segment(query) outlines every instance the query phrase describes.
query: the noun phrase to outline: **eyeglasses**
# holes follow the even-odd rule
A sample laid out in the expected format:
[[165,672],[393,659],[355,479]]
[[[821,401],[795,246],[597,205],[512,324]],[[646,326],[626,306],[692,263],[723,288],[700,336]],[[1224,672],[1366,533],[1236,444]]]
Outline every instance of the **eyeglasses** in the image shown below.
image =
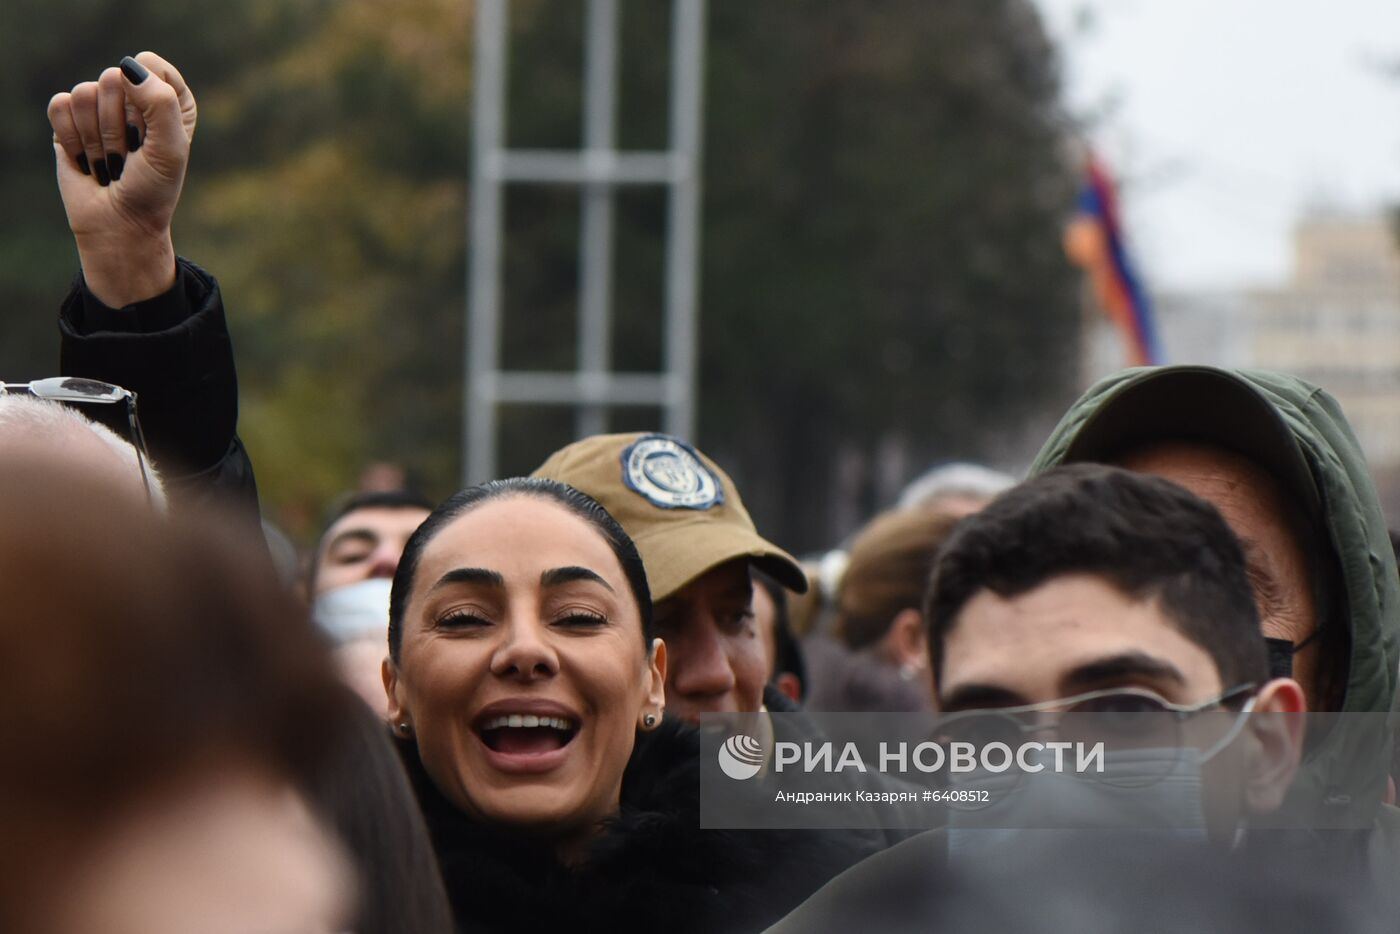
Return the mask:
[[59,403],[107,405],[124,404],[126,409],[128,440],[136,451],[139,468],[148,499],[154,501],[154,493],[148,463],[149,456],[137,412],[137,394],[114,384],[77,377],[51,377],[24,383],[0,383],[0,396],[22,392],[40,399]]
[[[1107,758],[1125,757],[1142,750],[1172,750],[1178,756],[1187,748],[1196,748],[1199,761],[1207,761],[1229,745],[1243,728],[1244,716],[1253,710],[1254,684],[1243,684],[1196,705],[1175,705],[1150,690],[1135,688],[1108,689],[1032,705],[953,713],[939,720],[934,729],[934,741],[948,748],[953,743],[969,743],[979,751],[995,743],[1017,750],[1035,735],[1052,731],[1059,741],[1090,750],[1101,742]],[[1087,778],[1124,787],[1138,787],[1152,784],[1168,774],[1176,764],[1174,756],[1158,755],[1150,761],[1156,764],[1124,775],[1109,770],[1102,774],[1092,770],[1081,773]],[[1208,711],[1225,709],[1242,698],[1247,698],[1221,736],[1187,736],[1187,722]],[[979,781],[979,773],[950,773],[946,779],[953,786]],[[1006,776],[1018,781],[1020,770],[1014,769]],[[1193,741],[1205,741],[1204,748],[1193,745]]]

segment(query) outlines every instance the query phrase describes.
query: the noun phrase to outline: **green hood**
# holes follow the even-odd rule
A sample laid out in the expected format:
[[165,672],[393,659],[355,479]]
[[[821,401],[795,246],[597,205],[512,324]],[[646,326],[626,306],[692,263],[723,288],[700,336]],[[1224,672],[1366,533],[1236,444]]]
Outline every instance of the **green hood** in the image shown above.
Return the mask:
[[[1326,825],[1370,823],[1375,817],[1384,793],[1390,762],[1390,740],[1396,723],[1397,669],[1400,653],[1400,578],[1380,504],[1357,442],[1336,401],[1324,391],[1297,378],[1276,372],[1181,366],[1125,370],[1094,385],[1069,410],[1033,462],[1032,475],[1064,462],[1087,424],[1102,427],[1102,412],[1130,392],[1140,395],[1148,383],[1159,398],[1173,400],[1164,407],[1203,426],[1229,418],[1218,413],[1230,409],[1227,396],[1253,406],[1250,394],[1267,405],[1292,437],[1306,465],[1261,463],[1272,472],[1306,468],[1318,495],[1314,507],[1341,572],[1346,610],[1342,618],[1350,624],[1351,650],[1343,712],[1389,715],[1341,719],[1349,729],[1330,731],[1324,741],[1312,747],[1295,784],[1294,801],[1308,801]],[[1224,429],[1252,434],[1269,413],[1242,425],[1235,405],[1235,421]],[[1150,436],[1151,428],[1130,420],[1122,423],[1140,439]],[[1160,440],[1184,437],[1179,425],[1155,435]],[[1283,460],[1297,461],[1291,450]],[[1201,435],[1221,433],[1219,426]],[[1070,459],[1084,459],[1076,450]]]

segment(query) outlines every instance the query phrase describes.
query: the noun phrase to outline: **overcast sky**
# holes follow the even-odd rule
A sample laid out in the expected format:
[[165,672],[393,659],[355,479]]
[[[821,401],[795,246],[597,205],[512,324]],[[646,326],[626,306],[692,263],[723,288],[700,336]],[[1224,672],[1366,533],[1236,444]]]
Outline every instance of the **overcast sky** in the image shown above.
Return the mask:
[[1224,289],[1277,282],[1289,274],[1289,229],[1312,205],[1363,212],[1400,199],[1400,76],[1387,76],[1383,69],[1400,61],[1400,0],[1036,0],[1063,52],[1067,97],[1075,114],[1104,113],[1090,138],[1122,179],[1130,245],[1153,289]]

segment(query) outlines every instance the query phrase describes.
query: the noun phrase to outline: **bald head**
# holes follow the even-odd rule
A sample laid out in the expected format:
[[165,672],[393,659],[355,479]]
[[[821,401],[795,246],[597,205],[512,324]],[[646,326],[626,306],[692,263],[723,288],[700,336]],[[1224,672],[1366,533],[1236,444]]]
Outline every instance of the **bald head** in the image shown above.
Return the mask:
[[[104,426],[90,420],[77,411],[58,403],[19,395],[0,395],[0,457],[33,460],[53,460],[66,465],[79,466],[110,478],[124,487],[129,484],[134,493],[145,496],[139,455],[133,446]],[[165,494],[159,477],[148,462],[146,468],[150,478],[152,498],[163,508],[165,504]]]

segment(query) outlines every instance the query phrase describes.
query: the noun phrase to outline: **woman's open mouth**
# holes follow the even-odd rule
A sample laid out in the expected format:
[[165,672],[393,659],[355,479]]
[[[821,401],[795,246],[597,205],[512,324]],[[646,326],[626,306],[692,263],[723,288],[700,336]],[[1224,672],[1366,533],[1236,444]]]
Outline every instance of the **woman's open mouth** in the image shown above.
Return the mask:
[[492,704],[477,717],[472,729],[481,742],[487,761],[496,768],[506,772],[527,773],[547,772],[562,764],[568,757],[570,745],[581,730],[582,722],[578,717],[552,704],[524,701],[518,705],[510,702]]
[[551,752],[561,749],[571,741],[578,731],[576,723],[569,718],[557,717],[543,717],[530,714],[512,714],[493,717],[481,724],[478,731],[485,745],[491,750],[510,755],[537,755]]

